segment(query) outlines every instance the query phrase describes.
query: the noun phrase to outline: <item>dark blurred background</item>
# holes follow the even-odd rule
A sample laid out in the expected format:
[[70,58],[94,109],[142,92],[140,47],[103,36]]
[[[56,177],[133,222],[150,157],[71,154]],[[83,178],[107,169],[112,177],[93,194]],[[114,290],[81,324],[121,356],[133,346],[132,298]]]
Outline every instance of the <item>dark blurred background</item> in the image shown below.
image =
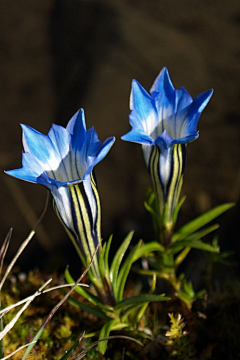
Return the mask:
[[[181,223],[223,202],[238,201],[240,188],[239,145],[240,100],[240,0],[95,0],[0,0],[0,107],[1,121],[0,144],[1,187],[0,196],[1,201],[0,236],[2,240],[11,226],[14,230],[8,256],[9,260],[34,225],[44,206],[46,190],[39,185],[25,183],[11,178],[3,174],[3,170],[21,167],[21,131],[19,123],[27,124],[44,133],[48,133],[52,122],[65,126],[72,115],[81,107],[85,109],[87,128],[94,126],[102,141],[114,134],[118,140],[105,160],[95,168],[102,204],[102,232],[105,240],[112,232],[117,245],[130,229],[136,229],[136,240],[142,234],[145,239],[151,240],[152,233],[150,220],[143,206],[146,188],[150,186],[149,177],[143,161],[140,146],[121,141],[119,137],[130,129],[128,121],[131,80],[135,78],[148,90],[163,66],[167,66],[175,87],[185,86],[192,96],[211,88],[215,91],[212,99],[202,115],[199,124],[200,138],[188,146],[188,160],[183,191],[187,196],[180,218]],[[44,220],[35,237],[18,262],[23,269],[39,266],[45,269],[61,268],[71,261],[79,263],[72,246],[53,211],[50,203]],[[235,250],[237,260],[240,256],[239,235],[239,206],[220,219],[223,226],[220,235],[223,248]]]

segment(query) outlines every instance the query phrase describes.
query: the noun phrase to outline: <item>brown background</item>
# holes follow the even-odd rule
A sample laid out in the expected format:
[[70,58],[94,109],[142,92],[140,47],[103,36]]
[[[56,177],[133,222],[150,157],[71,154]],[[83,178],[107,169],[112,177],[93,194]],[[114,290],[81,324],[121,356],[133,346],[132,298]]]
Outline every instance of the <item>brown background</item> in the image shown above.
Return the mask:
[[[183,193],[187,195],[180,221],[186,220],[222,202],[238,200],[240,179],[239,160],[240,74],[240,0],[101,0],[97,1],[85,0],[0,0],[0,107],[1,121],[0,144],[1,187],[0,194],[1,203],[0,236],[2,240],[9,228],[14,227],[10,256],[30,230],[44,205],[46,191],[40,186],[17,181],[3,174],[2,170],[21,167],[21,131],[19,123],[27,124],[46,134],[53,122],[64,126],[78,108],[84,107],[88,128],[94,126],[102,140],[115,134],[117,141],[108,156],[96,169],[103,211],[103,234],[105,238],[111,233],[115,233],[116,243],[130,229],[135,228],[137,235],[143,233],[145,238],[151,239],[150,221],[143,207],[145,189],[151,184],[142,158],[140,146],[121,141],[119,137],[130,129],[128,122],[128,103],[132,77],[136,78],[147,90],[163,66],[167,66],[175,87],[185,86],[192,96],[211,88],[215,91],[212,99],[201,117],[199,125],[200,138],[188,146],[188,158]],[[50,205],[45,219],[34,240],[22,257],[22,265],[28,261],[30,266],[41,263],[45,254],[52,265],[68,261],[67,254],[72,248]],[[236,209],[226,219],[225,234],[229,234],[229,228],[235,231],[225,237],[226,247],[232,246],[237,237],[234,227],[240,221]]]

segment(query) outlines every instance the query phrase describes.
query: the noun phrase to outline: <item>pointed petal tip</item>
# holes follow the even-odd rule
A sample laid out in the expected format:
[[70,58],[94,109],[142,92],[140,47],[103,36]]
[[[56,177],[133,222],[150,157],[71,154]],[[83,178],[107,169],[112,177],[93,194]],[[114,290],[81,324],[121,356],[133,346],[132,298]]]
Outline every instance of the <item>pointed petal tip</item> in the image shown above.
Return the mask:
[[171,80],[170,77],[167,67],[163,67],[158,75],[155,80],[150,90],[151,95],[154,96],[158,93],[163,92],[170,95],[169,96],[175,91],[175,89]]
[[164,75],[165,75],[169,76],[169,72],[167,67],[165,65],[161,70],[159,74],[163,76]]

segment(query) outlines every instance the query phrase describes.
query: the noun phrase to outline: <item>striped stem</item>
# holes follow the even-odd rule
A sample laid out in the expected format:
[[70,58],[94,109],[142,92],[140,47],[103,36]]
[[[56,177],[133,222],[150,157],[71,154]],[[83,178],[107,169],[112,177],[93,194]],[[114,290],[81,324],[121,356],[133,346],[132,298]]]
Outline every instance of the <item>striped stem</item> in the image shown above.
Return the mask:
[[[54,200],[54,208],[72,242],[84,265],[87,266],[95,251],[96,247],[101,240],[101,235],[100,231],[101,223],[101,214],[100,201],[95,181],[93,176],[91,173],[90,187],[91,197],[87,196],[85,187],[83,182],[69,186],[67,189],[71,215],[71,224],[65,222],[61,214],[61,209],[58,209]],[[91,268],[91,270],[93,277],[91,279],[97,287],[103,287],[99,271],[98,260],[98,256],[94,256]],[[101,252],[101,244],[99,250]]]
[[179,200],[183,180],[183,176],[186,160],[186,144],[177,144],[163,150],[157,146],[153,144],[149,162],[149,170],[151,177],[153,188],[156,198],[156,205],[159,216],[159,234],[161,242],[164,242],[163,233],[170,235],[174,227],[173,216],[174,212]]

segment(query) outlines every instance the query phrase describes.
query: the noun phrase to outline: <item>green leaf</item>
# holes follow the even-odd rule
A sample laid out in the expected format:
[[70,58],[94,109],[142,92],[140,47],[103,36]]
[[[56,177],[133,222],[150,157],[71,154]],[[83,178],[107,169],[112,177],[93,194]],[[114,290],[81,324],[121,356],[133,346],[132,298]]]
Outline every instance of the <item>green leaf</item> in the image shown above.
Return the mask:
[[141,303],[139,304],[140,303],[136,304],[130,306],[123,310],[122,309],[121,315],[121,319],[123,320],[127,319],[128,315],[135,311],[137,309],[143,306],[142,305]]
[[141,240],[133,249],[125,261],[119,273],[117,280],[115,298],[116,298],[118,302],[122,300],[122,297],[127,277],[131,268],[133,262],[137,261],[137,260],[143,256],[147,256],[149,254],[154,251],[158,251],[163,252],[164,250],[163,246],[157,242],[154,241],[143,245],[141,247]]
[[25,360],[26,358],[29,354],[33,348],[36,344],[36,343],[41,336],[45,328],[45,327],[42,326],[37,333],[33,339],[33,340],[31,341],[35,343],[30,344],[27,348],[23,356],[22,360]]
[[87,304],[82,303],[75,299],[71,297],[68,297],[68,302],[80,309],[87,312],[92,314],[100,319],[107,321],[111,320],[111,318],[107,316],[104,312],[99,309],[94,308],[91,306]]
[[216,218],[231,208],[236,204],[232,203],[227,203],[221,205],[214,208],[202,215],[191,221],[187,224],[181,227],[178,231],[173,234],[172,239],[173,242],[178,241],[184,239],[196,231]]
[[170,249],[174,251],[175,253],[179,251],[184,247],[188,247],[197,249],[210,252],[218,252],[220,251],[211,245],[206,243],[205,243],[200,240],[187,240],[187,239],[175,243],[168,247],[170,248],[167,249]]
[[109,252],[112,240],[113,235],[112,234],[109,238],[108,242],[107,243],[104,259],[105,272],[105,276],[108,282],[111,283],[110,280],[109,262]]
[[[205,236],[219,228],[219,224],[215,224],[211,226],[210,226],[203,230],[194,232],[194,233],[190,235],[186,238],[185,237],[184,241],[186,240],[190,241],[195,240],[199,240]],[[177,243],[181,243],[182,240],[178,240]]]
[[118,274],[120,265],[122,261],[124,255],[128,248],[131,241],[133,235],[133,231],[131,231],[127,236],[122,244],[119,248],[115,256],[111,265],[110,272],[110,279],[115,297],[116,297],[116,290]]
[[68,360],[72,353],[75,349],[78,344],[79,344],[79,340],[77,340],[72,346],[60,360]]
[[154,251],[164,252],[164,247],[159,243],[155,241],[142,245],[135,253],[135,255],[133,261],[134,262],[136,261],[143,256],[147,256],[150,253]]
[[[140,321],[144,314],[149,304],[150,303],[144,303],[137,312],[137,315],[136,313],[134,324],[137,325]],[[157,282],[157,278],[156,274],[153,274],[152,284],[150,290],[149,294],[153,294],[155,291]]]
[[[94,305],[98,307],[107,311],[108,311],[112,310],[108,308],[108,306],[102,304],[99,298],[96,296],[92,294],[87,290],[80,286],[76,286],[74,290],[75,291],[81,295]],[[70,274],[68,268],[65,271],[65,277],[68,283],[70,284],[75,283],[75,281]]]
[[185,247],[177,257],[176,256],[175,263],[175,270],[177,269],[180,264],[181,264],[188,254],[191,249],[190,247]]
[[172,220],[173,222],[173,224],[175,224],[177,220],[178,216],[178,214],[182,206],[186,199],[186,196],[183,196],[178,203],[174,211]]
[[162,295],[144,294],[143,295],[133,296],[125,299],[116,305],[115,310],[119,310],[127,306],[128,306],[147,303],[152,302],[167,301],[171,299]]
[[[127,324],[121,323],[119,319],[114,319],[108,322],[109,323],[104,324],[100,332],[99,339],[100,340],[105,338],[108,337],[112,329],[113,330],[119,330],[128,326]],[[100,353],[104,355],[106,351],[108,341],[106,340],[107,341],[102,341],[98,343],[98,348]]]
[[205,290],[202,290],[197,293],[195,293],[192,283],[185,280],[183,282],[183,289],[175,292],[175,296],[176,296],[179,298],[190,308],[195,300],[203,298],[203,297],[206,292]]
[[99,266],[99,270],[102,281],[105,277],[105,272],[104,259],[106,248],[106,244],[105,242],[103,246],[100,250],[99,248],[99,253],[100,253],[98,262]]
[[156,208],[156,197],[154,193],[150,187],[146,192],[146,196],[147,200],[144,202],[144,206],[146,209],[151,215],[155,232],[156,234],[158,233],[159,221],[159,216],[158,212]]
[[126,281],[133,262],[135,261],[134,259],[136,251],[139,249],[142,243],[142,241],[138,241],[140,242],[134,247],[130,253],[122,266],[117,279],[116,292],[115,299],[116,297],[117,302],[121,301],[122,299],[123,293],[125,286]]

